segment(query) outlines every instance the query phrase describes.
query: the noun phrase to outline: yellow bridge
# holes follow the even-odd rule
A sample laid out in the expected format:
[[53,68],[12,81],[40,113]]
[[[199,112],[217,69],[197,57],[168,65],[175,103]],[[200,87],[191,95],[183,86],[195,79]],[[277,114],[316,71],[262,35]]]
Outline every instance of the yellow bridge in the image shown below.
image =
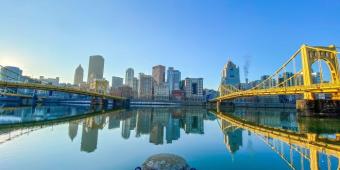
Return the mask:
[[[269,139],[276,139],[285,143],[289,145],[293,149],[299,152],[303,158],[309,160],[311,170],[318,170],[319,166],[318,153],[324,153],[327,155],[333,156],[340,161],[340,134],[336,134],[336,139],[323,138],[313,133],[300,133],[282,129],[278,128],[274,128],[260,125],[237,118],[231,115],[226,114],[219,112],[211,112],[216,115],[218,119],[221,126],[222,131],[228,128],[233,127],[240,128],[261,136],[264,137],[264,142],[270,146],[274,151],[278,153],[280,157],[284,159],[287,164],[293,169],[295,169],[293,163],[292,158],[286,159],[283,154],[276,149],[277,145],[269,143]],[[292,147],[297,146],[309,150],[309,155],[308,152],[304,153],[296,148]],[[339,163],[337,169],[340,169],[340,163]],[[328,165],[330,169],[331,165]],[[290,156],[292,157],[292,153]]]
[[95,97],[106,99],[119,100],[125,100],[125,98],[117,96],[115,96],[99,93],[93,91],[89,91],[76,88],[72,87],[64,87],[51,85],[47,85],[35,83],[26,83],[16,82],[0,81],[0,87],[13,88],[31,89],[42,90],[51,91],[55,91],[69,93],[77,94]]
[[[334,45],[327,47],[315,47],[303,45],[299,49],[272,75],[254,87],[248,90],[240,90],[230,85],[221,85],[219,89],[220,93],[220,96],[210,101],[219,103],[223,101],[244,97],[271,95],[279,95],[302,94],[305,100],[315,100],[315,93],[327,93],[332,95],[332,100],[340,100],[340,79],[339,66],[336,48]],[[313,82],[312,71],[312,65],[317,62],[319,62],[319,71],[321,74],[321,81],[318,83]],[[326,83],[322,79],[322,72],[321,61],[325,61],[330,71],[330,81]],[[301,58],[301,70],[297,69],[296,58]],[[293,69],[293,75],[286,76],[288,67]],[[277,81],[280,77],[282,81]]]

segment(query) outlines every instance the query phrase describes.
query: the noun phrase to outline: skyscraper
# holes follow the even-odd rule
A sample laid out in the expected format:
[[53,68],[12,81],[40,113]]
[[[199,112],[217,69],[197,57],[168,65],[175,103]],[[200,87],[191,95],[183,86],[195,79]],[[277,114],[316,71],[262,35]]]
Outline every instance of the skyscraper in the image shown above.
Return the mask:
[[170,93],[171,94],[173,90],[178,90],[180,89],[181,73],[179,70],[174,70],[174,68],[173,67],[169,67],[167,71],[167,81]]
[[123,86],[123,78],[114,76],[112,76],[112,89],[116,89]]
[[139,82],[138,78],[134,77],[133,80],[133,86],[132,90],[133,94],[133,97],[136,98],[138,97],[138,86]]
[[159,65],[155,66],[152,69],[152,76],[157,85],[162,84],[160,83],[165,83],[165,66]]
[[236,85],[240,84],[240,78],[239,67],[237,67],[230,59],[224,66],[224,67],[222,71],[222,75],[221,84],[231,84],[229,85],[238,86]]
[[125,81],[125,85],[127,85],[132,88],[133,88],[134,75],[134,71],[133,68],[129,68],[126,70]]
[[153,77],[150,75],[146,75],[142,73],[139,74],[138,92],[138,98],[143,99],[152,99],[152,93]]
[[92,55],[94,56],[90,56],[89,63],[88,77],[87,82],[89,83],[93,81],[95,79],[103,79],[104,65],[104,58],[100,55]]
[[83,80],[84,71],[81,65],[80,65],[76,68],[74,78],[74,85],[78,85],[77,86],[84,81]]

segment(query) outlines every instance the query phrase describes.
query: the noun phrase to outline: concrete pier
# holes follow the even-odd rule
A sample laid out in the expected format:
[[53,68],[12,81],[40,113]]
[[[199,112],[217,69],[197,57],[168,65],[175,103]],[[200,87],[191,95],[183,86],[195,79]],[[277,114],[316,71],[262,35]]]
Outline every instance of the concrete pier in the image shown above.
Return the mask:
[[330,117],[334,117],[339,116],[340,118],[340,100],[297,100],[296,103],[296,108],[300,116],[312,116],[319,117],[317,116],[323,117],[321,116]]

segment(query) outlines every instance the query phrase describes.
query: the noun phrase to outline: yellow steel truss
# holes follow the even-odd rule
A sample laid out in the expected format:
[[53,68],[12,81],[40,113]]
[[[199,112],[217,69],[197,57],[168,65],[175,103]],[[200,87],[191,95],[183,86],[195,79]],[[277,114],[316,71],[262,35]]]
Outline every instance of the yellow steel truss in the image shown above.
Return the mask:
[[[275,95],[298,94],[302,94],[306,100],[314,100],[314,93],[328,93],[332,94],[332,100],[340,100],[340,78],[339,65],[337,55],[336,47],[332,45],[328,47],[315,47],[304,45],[302,45],[300,49],[295,52],[280,68],[276,70],[274,74],[270,76],[266,79],[253,88],[249,90],[242,91],[238,91],[234,90],[228,86],[220,86],[220,91],[223,87],[229,93],[221,93],[220,97],[218,97],[212,100],[213,102],[216,101],[220,102],[224,100],[228,100],[237,98],[242,97],[261,96],[266,95]],[[319,60],[323,60],[327,65],[330,71],[331,75],[331,81],[327,83],[321,82],[317,84],[313,84],[312,75],[312,64]],[[299,53],[302,61],[302,67],[301,71],[297,72],[291,77],[286,79],[282,82],[277,84],[278,85],[273,85],[273,79],[278,76],[280,72],[284,71],[289,63],[292,62],[295,64],[295,57],[296,59]],[[296,80],[298,76],[303,76],[303,85],[296,84]],[[289,81],[294,83],[294,85],[288,85]],[[293,69],[296,70],[295,65]]]

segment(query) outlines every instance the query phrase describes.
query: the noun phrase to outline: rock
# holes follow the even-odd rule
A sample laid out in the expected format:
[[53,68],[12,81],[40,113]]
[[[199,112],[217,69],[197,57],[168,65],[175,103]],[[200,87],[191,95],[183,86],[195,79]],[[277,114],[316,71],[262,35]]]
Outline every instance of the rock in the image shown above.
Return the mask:
[[173,154],[169,154],[164,153],[160,154],[154,155],[150,157],[143,163],[142,168],[144,170],[189,170],[190,168],[186,161],[181,157]]

